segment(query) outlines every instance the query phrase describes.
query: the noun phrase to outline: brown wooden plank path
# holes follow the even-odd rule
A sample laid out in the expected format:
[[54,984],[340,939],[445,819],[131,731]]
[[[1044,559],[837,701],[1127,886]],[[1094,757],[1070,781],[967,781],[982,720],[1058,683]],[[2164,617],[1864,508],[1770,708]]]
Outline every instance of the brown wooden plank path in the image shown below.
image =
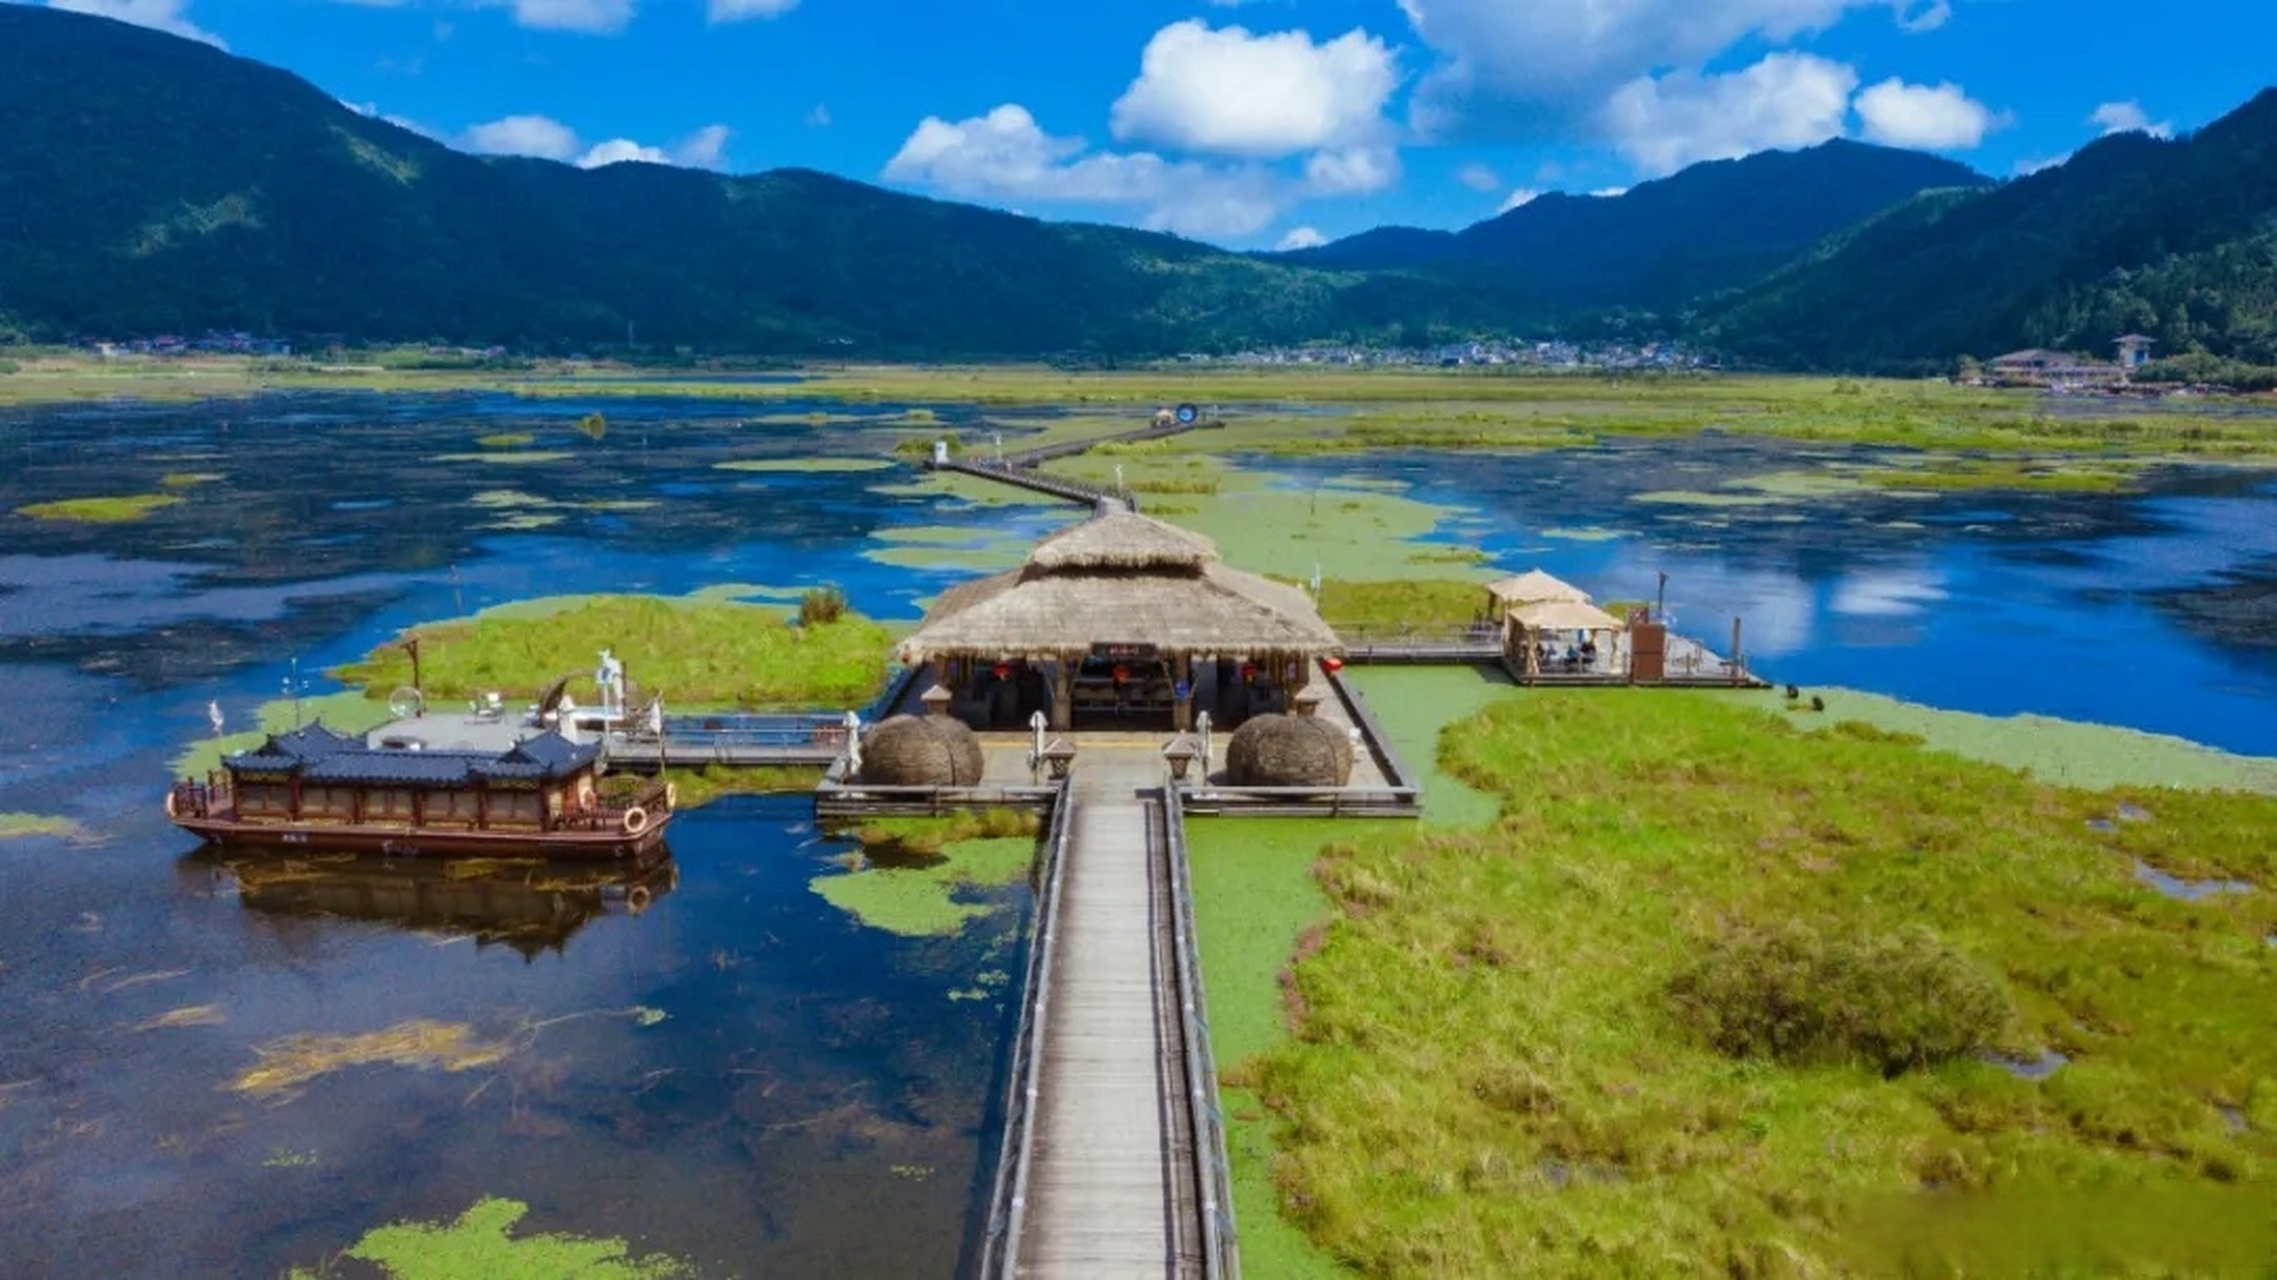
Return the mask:
[[1076,801],[1059,908],[1064,949],[1057,959],[1046,998],[1051,1011],[1044,1035],[1025,1223],[1017,1252],[1021,1276],[1107,1280],[1199,1276],[1191,1132],[1185,1109],[1184,1048],[1167,937],[1169,909],[1160,803],[1140,793],[1160,788],[1163,770],[1152,744],[1138,750],[1086,750],[1075,765]]

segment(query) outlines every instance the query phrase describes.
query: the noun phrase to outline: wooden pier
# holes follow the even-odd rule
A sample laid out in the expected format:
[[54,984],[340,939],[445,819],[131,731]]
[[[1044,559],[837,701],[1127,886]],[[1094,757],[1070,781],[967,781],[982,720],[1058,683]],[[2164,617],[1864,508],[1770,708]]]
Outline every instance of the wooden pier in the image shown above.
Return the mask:
[[1175,795],[1162,791],[1162,763],[1152,750],[1090,752],[1078,763],[1049,845],[1019,1044],[1015,1051],[1005,1144],[981,1274],[994,1280],[1033,1277],[1182,1279],[1238,1276],[1223,1135],[1194,944],[1181,818]]

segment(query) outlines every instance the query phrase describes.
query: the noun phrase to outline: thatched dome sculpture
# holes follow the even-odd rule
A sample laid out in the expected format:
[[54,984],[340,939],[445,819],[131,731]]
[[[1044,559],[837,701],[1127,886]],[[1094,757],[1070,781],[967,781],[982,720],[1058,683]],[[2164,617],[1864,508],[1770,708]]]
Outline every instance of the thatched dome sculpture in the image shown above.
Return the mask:
[[1348,780],[1354,763],[1353,747],[1344,729],[1336,723],[1313,717],[1272,714],[1253,717],[1236,729],[1227,748],[1227,783],[1236,786],[1344,786]]
[[862,733],[860,782],[882,786],[976,786],[981,780],[984,763],[982,748],[972,728],[952,717],[901,715],[887,719]]

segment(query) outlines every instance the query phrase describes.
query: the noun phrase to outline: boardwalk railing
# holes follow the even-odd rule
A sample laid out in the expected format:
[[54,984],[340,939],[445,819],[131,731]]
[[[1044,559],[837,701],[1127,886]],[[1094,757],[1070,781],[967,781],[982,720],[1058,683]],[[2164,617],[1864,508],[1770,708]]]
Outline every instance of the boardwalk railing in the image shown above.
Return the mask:
[[1054,962],[1059,944],[1059,914],[1068,840],[1072,832],[1075,803],[1071,781],[1059,782],[1036,884],[1038,888],[1021,1015],[1010,1062],[1002,1140],[978,1275],[985,1280],[1015,1280],[1018,1274],[1020,1241],[1025,1223],[1029,1175],[1034,1149],[1038,1092]]
[[1162,788],[1163,818],[1170,880],[1176,975],[1183,1020],[1184,1061],[1195,1185],[1199,1190],[1200,1249],[1205,1280],[1238,1280],[1240,1270],[1227,1144],[1196,937],[1184,816],[1177,784]]

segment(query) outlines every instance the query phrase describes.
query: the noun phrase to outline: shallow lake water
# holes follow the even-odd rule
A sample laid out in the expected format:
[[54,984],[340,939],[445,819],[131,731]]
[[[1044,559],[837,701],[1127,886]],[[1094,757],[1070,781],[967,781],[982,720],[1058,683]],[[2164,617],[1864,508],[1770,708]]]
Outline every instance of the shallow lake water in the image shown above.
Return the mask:
[[[682,816],[637,913],[622,886],[498,884],[476,905],[454,890],[419,910],[377,907],[393,880],[347,864],[287,883],[257,883],[191,850],[157,811],[172,757],[205,732],[209,699],[239,728],[297,672],[306,685],[412,623],[542,594],[839,584],[862,611],[897,619],[990,561],[940,534],[971,525],[993,555],[1074,518],[1068,507],[986,506],[895,490],[906,470],[765,470],[822,454],[869,458],[958,422],[910,420],[899,407],[661,399],[542,400],[468,396],[307,395],[184,406],[88,406],[0,413],[0,813],[68,818],[84,837],[0,837],[0,989],[12,1018],[0,1045],[0,1273],[123,1276],[260,1276],[319,1262],[390,1220],[447,1221],[488,1195],[530,1204],[520,1229],[614,1236],[718,1274],[948,1276],[971,1251],[1011,1013],[1002,975],[1020,973],[1025,890],[990,891],[998,908],[953,938],[909,939],[866,927],[809,889],[850,846],[817,833],[800,798],[733,800]],[[1704,440],[1488,458],[1385,456],[1251,460],[1301,486],[1329,477],[1394,479],[1453,511],[1432,536],[1483,547],[1507,568],[1538,563],[1608,598],[1650,598],[1661,570],[1681,628],[1720,644],[1735,612],[1765,673],[1990,712],[2029,710],[2179,734],[2236,750],[2277,755],[2277,496],[2266,473],[2166,471],[2140,496],[1843,493],[1734,506],[1640,498],[1721,491],[1735,478],[1854,465],[1867,454]],[[231,1087],[286,1036],[377,1032],[417,1020],[459,1026],[495,1058],[463,1070],[380,1064],[348,1067],[269,1096]],[[37,521],[10,514],[31,502],[165,492],[183,500],[127,525]],[[922,531],[923,557],[880,558],[895,527]],[[598,442],[575,428],[593,410],[609,419]]]

